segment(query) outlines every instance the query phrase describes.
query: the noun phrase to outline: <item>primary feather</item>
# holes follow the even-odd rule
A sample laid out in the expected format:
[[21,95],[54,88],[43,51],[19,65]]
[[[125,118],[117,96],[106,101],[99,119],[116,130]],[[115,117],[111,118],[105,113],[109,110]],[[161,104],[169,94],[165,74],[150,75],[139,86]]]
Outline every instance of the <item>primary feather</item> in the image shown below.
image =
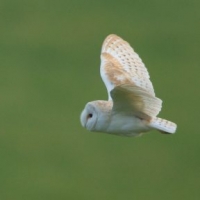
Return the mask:
[[116,35],[112,34],[105,39],[102,47],[101,56],[101,76],[107,88],[109,99],[111,99],[109,92],[115,87],[122,84],[130,84],[138,86],[148,91],[151,95],[155,96],[153,85],[149,79],[150,77],[148,72],[144,64],[139,56],[128,43]]

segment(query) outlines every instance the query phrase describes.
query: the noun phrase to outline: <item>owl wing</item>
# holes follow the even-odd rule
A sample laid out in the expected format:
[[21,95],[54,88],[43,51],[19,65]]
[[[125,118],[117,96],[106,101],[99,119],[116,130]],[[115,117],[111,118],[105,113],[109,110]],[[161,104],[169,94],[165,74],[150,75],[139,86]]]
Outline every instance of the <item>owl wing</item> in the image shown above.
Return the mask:
[[160,112],[162,105],[162,101],[158,98],[149,93],[144,89],[140,87],[133,85],[119,85],[114,88],[110,93],[113,101],[113,106],[112,111],[114,112],[128,114],[133,114],[143,119],[149,120]]
[[153,96],[155,96],[153,86],[149,78],[150,78],[147,70],[144,64],[138,55],[128,43],[116,35],[112,34],[105,39],[102,47],[101,56],[101,65],[100,70],[102,79],[106,86],[108,94],[109,100],[111,100],[110,91],[115,87],[119,85],[126,84],[138,86],[144,89]]

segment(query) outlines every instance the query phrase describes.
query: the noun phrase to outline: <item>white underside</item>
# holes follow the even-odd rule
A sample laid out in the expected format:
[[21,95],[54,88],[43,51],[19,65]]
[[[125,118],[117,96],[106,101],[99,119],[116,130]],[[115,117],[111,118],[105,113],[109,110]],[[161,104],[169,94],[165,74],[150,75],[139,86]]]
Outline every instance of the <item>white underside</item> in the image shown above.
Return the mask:
[[142,133],[146,132],[150,130],[150,127],[146,126],[145,121],[142,120],[132,115],[130,116],[123,116],[119,114],[115,114],[117,115],[112,116],[112,118],[111,122],[105,131],[106,132],[111,134],[129,136],[136,136],[141,134]]

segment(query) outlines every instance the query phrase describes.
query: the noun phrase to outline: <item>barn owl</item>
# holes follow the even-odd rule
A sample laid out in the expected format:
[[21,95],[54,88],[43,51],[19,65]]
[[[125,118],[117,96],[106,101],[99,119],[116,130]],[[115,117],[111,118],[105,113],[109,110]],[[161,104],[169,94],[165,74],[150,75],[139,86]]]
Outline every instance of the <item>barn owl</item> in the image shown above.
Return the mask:
[[111,34],[104,40],[101,52],[101,60],[100,71],[101,77],[107,89],[108,97],[108,101],[99,100],[88,102],[81,114],[80,119],[82,126],[89,130],[89,131],[100,132],[124,136],[137,136],[152,130],[157,130],[163,133],[168,133],[170,134],[175,133],[177,125],[174,123],[167,120],[156,117],[160,111],[162,106],[162,100],[156,97],[153,86],[150,79],[147,69],[139,56],[128,43],[118,36],[113,34]]

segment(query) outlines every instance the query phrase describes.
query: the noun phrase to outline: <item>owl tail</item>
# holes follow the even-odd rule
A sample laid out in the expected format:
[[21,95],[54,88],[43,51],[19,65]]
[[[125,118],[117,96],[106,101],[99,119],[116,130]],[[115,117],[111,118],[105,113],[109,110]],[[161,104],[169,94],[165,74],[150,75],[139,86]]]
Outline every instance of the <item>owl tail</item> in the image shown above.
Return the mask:
[[150,127],[155,129],[161,132],[162,133],[168,134],[172,134],[175,133],[177,126],[176,124],[170,121],[156,117],[152,119],[151,120],[149,124]]

